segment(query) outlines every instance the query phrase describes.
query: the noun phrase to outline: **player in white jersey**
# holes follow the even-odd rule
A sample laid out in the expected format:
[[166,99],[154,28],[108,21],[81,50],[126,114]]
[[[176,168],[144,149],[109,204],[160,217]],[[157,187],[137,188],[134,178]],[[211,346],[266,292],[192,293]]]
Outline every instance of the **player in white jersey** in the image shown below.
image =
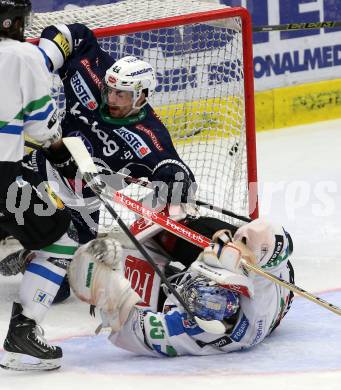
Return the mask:
[[[195,315],[205,320],[217,320],[223,323],[226,330],[220,334],[208,333],[192,320],[174,296],[166,292],[165,302],[159,294],[160,281],[138,250],[111,239],[97,239],[78,249],[70,266],[69,273],[71,287],[81,300],[97,306],[101,311],[103,326],[111,327],[110,341],[117,346],[141,355],[154,356],[206,355],[231,352],[251,347],[259,343],[275,329],[289,309],[293,296],[290,291],[256,274],[246,272],[240,264],[241,257],[288,281],[293,282],[293,270],[288,258],[292,250],[292,242],[289,234],[280,226],[274,226],[260,219],[238,228],[213,218],[203,217],[196,219],[187,218],[184,222],[186,226],[207,236],[212,236],[216,244],[202,251],[191,244],[159,229],[154,225],[145,225],[141,219],[130,229],[162,269],[169,275],[169,258],[183,262],[184,271],[169,278],[179,293]],[[121,271],[125,265],[125,277]]]
[[[47,343],[37,325],[42,321],[62,282],[66,272],[67,260],[71,258],[78,244],[67,234],[70,224],[70,218],[63,205],[51,192],[38,172],[34,170],[30,161],[24,157],[24,136],[27,135],[39,142],[55,156],[55,162],[66,163],[69,158],[61,139],[57,109],[50,95],[51,81],[44,53],[35,46],[24,42],[24,27],[31,17],[31,4],[29,0],[0,0],[0,100],[0,167],[1,171],[0,192],[0,229],[17,238],[24,247],[33,251],[31,255],[31,262],[25,271],[20,288],[20,303],[14,303],[8,333],[4,343],[6,354],[1,367],[19,370],[32,369],[52,369],[59,368],[63,350]],[[29,365],[21,362],[22,355],[30,355],[36,361]]]

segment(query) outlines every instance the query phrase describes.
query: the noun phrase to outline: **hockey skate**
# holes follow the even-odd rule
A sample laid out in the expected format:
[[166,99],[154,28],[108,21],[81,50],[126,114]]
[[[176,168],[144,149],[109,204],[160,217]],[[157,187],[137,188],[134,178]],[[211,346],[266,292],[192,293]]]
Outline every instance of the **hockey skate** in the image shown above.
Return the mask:
[[12,315],[7,336],[4,343],[4,349],[6,353],[0,365],[3,369],[10,369],[19,371],[40,370],[53,370],[59,368],[61,364],[62,350],[60,347],[51,345],[44,339],[42,329],[38,326],[34,320],[28,318],[22,314],[22,306],[17,303],[13,303]]
[[17,250],[19,251],[11,253],[4,258],[0,262],[0,274],[4,276],[13,276],[19,273],[24,271],[28,262],[34,257],[34,253],[24,249]]

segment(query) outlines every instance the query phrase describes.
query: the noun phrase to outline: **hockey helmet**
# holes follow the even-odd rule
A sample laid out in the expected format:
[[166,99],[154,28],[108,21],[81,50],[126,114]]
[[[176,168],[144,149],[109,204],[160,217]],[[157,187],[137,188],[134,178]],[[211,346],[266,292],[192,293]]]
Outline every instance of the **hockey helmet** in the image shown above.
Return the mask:
[[32,20],[31,4],[30,0],[0,0],[0,36],[6,37],[21,41],[24,41],[24,31],[25,27],[30,27]]
[[[155,72],[152,66],[148,63],[133,56],[126,56],[114,63],[106,72],[102,85],[102,100],[104,104],[108,104],[108,92],[112,89],[116,89],[122,91],[127,91],[132,92],[133,98],[133,102],[132,109],[142,108],[148,101],[148,100],[152,95],[156,87],[156,81]],[[141,96],[143,92],[146,97],[146,101],[140,106],[136,106],[137,101]]]
[[240,306],[239,294],[228,289],[220,286],[206,278],[202,276],[192,276],[182,284],[180,293],[191,310],[195,315],[206,320],[218,320],[220,321],[228,319],[234,316],[238,313]]

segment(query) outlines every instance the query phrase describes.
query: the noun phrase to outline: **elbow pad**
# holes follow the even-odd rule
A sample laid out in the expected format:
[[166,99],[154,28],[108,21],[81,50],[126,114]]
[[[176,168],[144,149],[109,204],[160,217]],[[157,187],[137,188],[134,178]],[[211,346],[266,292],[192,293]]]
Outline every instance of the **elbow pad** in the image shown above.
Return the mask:
[[72,44],[72,38],[71,33],[68,27],[64,24],[54,26],[50,26],[44,29],[41,35],[39,46],[40,49],[43,50],[47,57],[49,58],[52,65],[52,71],[55,71],[61,68],[64,64],[64,63],[71,54],[73,49]]

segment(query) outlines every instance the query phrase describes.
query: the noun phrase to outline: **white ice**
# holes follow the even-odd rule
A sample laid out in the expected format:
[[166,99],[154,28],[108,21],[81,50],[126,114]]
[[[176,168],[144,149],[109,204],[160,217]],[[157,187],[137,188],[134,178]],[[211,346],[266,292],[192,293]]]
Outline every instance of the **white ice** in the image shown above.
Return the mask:
[[[59,371],[44,373],[24,373],[0,371],[0,390],[104,389],[137,389],[228,389],[245,390],[267,388],[273,389],[330,390],[341,388],[341,317],[303,298],[297,297],[290,312],[273,335],[251,350],[221,356],[201,357],[185,357],[170,359],[155,359],[139,357],[115,348],[107,341],[105,335],[92,336],[99,320],[90,318],[87,307],[71,297],[68,301],[53,307],[43,325],[48,339],[61,345],[64,351],[63,366]],[[337,120],[257,134],[258,169],[261,215],[283,224],[293,237],[295,250],[292,259],[296,272],[296,284],[341,307],[341,120]],[[6,336],[12,301],[18,299],[18,285],[21,277],[5,278],[1,277],[0,282],[0,341]],[[4,353],[0,349],[0,359]]]

